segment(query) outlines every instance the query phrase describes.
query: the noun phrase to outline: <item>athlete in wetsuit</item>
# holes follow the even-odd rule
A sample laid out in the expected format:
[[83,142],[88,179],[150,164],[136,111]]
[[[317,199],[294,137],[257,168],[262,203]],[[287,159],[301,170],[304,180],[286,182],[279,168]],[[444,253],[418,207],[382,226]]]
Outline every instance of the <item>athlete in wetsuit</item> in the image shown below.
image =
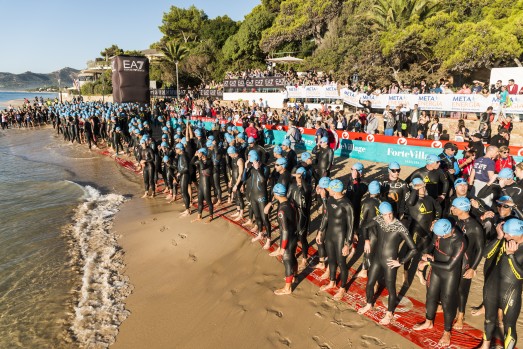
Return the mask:
[[176,168],[172,161],[168,155],[164,155],[162,159],[163,165],[163,173],[165,185],[168,190],[168,194],[166,198],[168,200],[172,198],[173,202],[177,194],[176,192],[175,179],[175,172]]
[[146,142],[147,142],[146,138],[142,138],[140,144],[142,148],[141,153],[141,159],[140,163],[143,169],[143,175],[145,187],[145,192],[142,198],[145,198],[149,196],[149,190],[152,190],[151,197],[155,197],[155,189],[156,189],[154,177],[154,153],[151,148],[147,146]]
[[359,222],[361,207],[361,202],[363,197],[368,190],[368,184],[363,181],[363,176],[364,166],[359,161],[352,166],[351,171],[347,185],[347,189],[345,194],[350,201],[353,207],[354,211],[355,218],[354,223],[354,228],[357,229],[359,228]]
[[350,202],[342,193],[344,185],[341,181],[336,179],[331,181],[328,188],[330,196],[327,201],[327,208],[325,217],[322,221],[319,234],[325,234],[325,245],[328,257],[328,261],[330,273],[330,280],[329,284],[322,286],[319,290],[326,290],[336,287],[336,273],[338,266],[340,269],[340,287],[333,299],[340,300],[345,295],[348,276],[348,267],[346,261],[346,257],[349,253],[352,246],[354,223],[354,211]]
[[221,157],[222,155],[218,148],[212,140],[208,139],[206,143],[207,148],[209,152],[209,156],[213,164],[212,179],[212,186],[214,189],[215,195],[217,198],[216,206],[221,205],[222,201],[221,202],[222,194],[220,176],[220,169]]
[[197,153],[195,157],[191,161],[197,168],[199,172],[198,199],[198,216],[196,220],[202,220],[203,205],[204,207],[204,199],[207,204],[209,209],[209,217],[206,223],[210,223],[213,218],[213,205],[211,193],[211,187],[213,166],[212,161],[208,156],[208,150],[205,148],[200,148]]
[[438,303],[441,302],[444,318],[444,332],[438,343],[439,347],[446,347],[450,345],[452,324],[456,316],[459,301],[457,296],[460,282],[462,278],[462,259],[467,247],[465,238],[459,230],[454,229],[450,221],[446,219],[440,219],[433,225],[433,230],[435,237],[428,249],[426,249],[418,266],[421,269],[427,266],[431,266],[431,271],[427,280],[426,311],[426,320],[422,323],[415,325],[412,329],[419,331],[432,328],[434,323]]
[[[361,227],[368,223],[372,220],[379,215],[379,207],[381,203],[379,199],[380,193],[380,185],[378,181],[373,181],[368,185],[369,196],[364,199],[361,204],[360,223],[360,227],[359,231],[360,239],[359,241],[365,241]],[[367,272],[370,266],[371,260],[370,253],[365,253],[364,251],[364,256],[361,270],[356,277],[363,278],[367,278]],[[375,247],[376,241],[374,234],[369,234],[370,246],[370,251],[375,251]]]
[[306,172],[304,168],[300,166],[294,175],[296,182],[291,183],[287,197],[293,202],[298,214],[298,234],[301,245],[301,249],[302,259],[299,266],[299,271],[304,270],[307,264],[309,246],[308,237],[310,222],[311,203],[312,199],[310,186],[303,178]]
[[240,221],[243,217],[244,209],[244,205],[243,194],[240,189],[242,179],[245,165],[243,159],[239,156],[238,152],[234,146],[230,146],[227,150],[227,152],[231,159],[231,178],[229,184],[229,186],[231,189],[236,202],[236,213],[231,216],[235,221]]
[[297,267],[297,260],[295,255],[296,251],[298,237],[297,234],[297,215],[296,210],[291,202],[287,199],[285,186],[277,183],[273,189],[274,198],[278,201],[279,205],[277,213],[277,218],[282,238],[281,247],[283,251],[283,262],[285,269],[285,287],[274,292],[277,295],[284,295],[292,293],[292,283]]
[[431,226],[434,220],[441,218],[442,209],[439,203],[430,196],[427,195],[425,184],[420,178],[414,178],[411,183],[413,188],[407,202],[409,217],[409,221],[408,225],[410,234],[417,247],[419,253],[415,256],[410,263],[405,264],[405,283],[410,284],[415,274],[419,277],[420,282],[425,286],[425,280],[422,273],[417,270],[417,265],[421,256],[420,253],[428,247],[432,241]]
[[476,274],[476,270],[480,263],[483,253],[485,243],[484,232],[482,227],[475,218],[471,217],[469,213],[471,207],[470,200],[464,197],[460,197],[452,200],[451,212],[458,218],[456,226],[464,235],[467,243],[467,248],[463,256],[462,271],[462,278],[459,285],[459,290],[458,315],[453,328],[460,331],[463,328],[464,314],[472,280]]
[[190,162],[188,154],[185,151],[184,147],[182,143],[178,143],[175,147],[175,149],[177,156],[177,181],[179,184],[181,193],[185,208],[185,211],[181,213],[181,216],[185,216],[190,215],[190,198],[189,194],[190,178]]
[[[379,207],[380,215],[368,222],[362,227],[363,235],[365,242],[364,253],[371,253],[370,234],[375,234],[376,246],[372,259],[368,273],[368,278],[366,288],[366,300],[367,304],[358,311],[359,314],[363,314],[370,310],[373,305],[372,301],[374,297],[374,286],[384,275],[385,283],[389,295],[387,312],[384,317],[380,320],[380,324],[385,325],[389,324],[393,317],[393,313],[398,303],[398,297],[396,291],[396,284],[397,268],[406,263],[417,253],[416,247],[405,226],[398,220],[394,216],[392,205],[387,202],[382,202]],[[399,246],[404,241],[409,250],[402,259],[398,257]]]
[[410,193],[407,183],[403,180],[399,178],[401,169],[399,163],[395,162],[391,162],[388,166],[388,180],[383,181],[381,184],[381,194],[382,200],[387,201],[393,206],[393,210],[396,218],[402,220],[406,210],[405,205]]
[[[327,206],[326,205],[329,193],[327,189],[330,183],[330,178],[326,177],[322,177],[319,181],[316,187],[316,192],[320,199],[321,206],[320,209],[321,220],[323,221],[325,219]],[[317,245],[319,261],[315,268],[317,269],[326,270],[325,261],[327,254],[325,247],[325,234],[321,234],[319,230],[315,239]],[[327,269],[325,273],[322,277],[324,279],[329,278],[329,273]]]
[[334,154],[333,150],[329,147],[328,142],[328,137],[323,137],[320,139],[320,143],[313,148],[312,152],[315,156],[315,168],[313,174],[316,184],[322,177],[329,177],[334,158]]
[[492,260],[495,265],[490,273],[486,277],[485,285],[483,291],[483,298],[485,306],[485,327],[484,340],[481,349],[488,349],[496,328],[498,308],[502,309],[503,313],[504,349],[513,349],[517,342],[516,324],[521,310],[521,299],[523,279],[523,237],[523,221],[518,219],[513,218],[498,226],[496,230],[497,234],[497,239],[493,240],[485,249],[485,255],[488,260]]
[[409,183],[415,178],[421,178],[425,182],[428,195],[442,203],[448,194],[449,190],[449,182],[444,172],[439,168],[440,164],[440,160],[438,156],[431,154],[426,157],[426,161],[427,165],[414,171],[407,179],[406,182]]
[[298,160],[296,152],[291,148],[291,144],[290,140],[286,139],[282,141],[282,143],[281,147],[284,152],[285,150],[285,157],[287,161],[286,169],[290,172],[291,170],[297,166],[298,162]]
[[[269,170],[260,160],[257,153],[255,152],[249,156],[249,161],[252,165],[248,171],[245,181],[251,182],[249,186],[251,191],[250,196],[250,201],[253,214],[256,223],[254,232],[258,235],[251,240],[253,242],[263,239],[265,236],[267,239],[265,244],[270,244],[272,230],[268,215],[263,211],[268,200],[268,195],[267,186],[269,174]],[[263,235],[263,230],[264,226],[266,231]]]

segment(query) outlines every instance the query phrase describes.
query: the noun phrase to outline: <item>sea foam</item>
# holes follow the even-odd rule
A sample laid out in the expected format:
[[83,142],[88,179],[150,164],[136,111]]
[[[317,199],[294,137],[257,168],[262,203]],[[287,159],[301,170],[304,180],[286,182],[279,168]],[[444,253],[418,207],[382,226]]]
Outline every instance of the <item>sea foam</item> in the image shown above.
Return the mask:
[[132,288],[127,277],[122,274],[124,266],[122,249],[118,244],[116,235],[111,231],[114,216],[125,199],[122,195],[113,194],[103,195],[93,187],[86,186],[83,201],[75,211],[74,222],[65,232],[71,243],[72,261],[81,278],[81,283],[76,292],[76,297],[69,331],[70,339],[78,343],[81,347],[92,348],[105,348],[114,343],[118,330],[119,325],[128,317],[129,311],[125,309],[124,300],[131,293]]

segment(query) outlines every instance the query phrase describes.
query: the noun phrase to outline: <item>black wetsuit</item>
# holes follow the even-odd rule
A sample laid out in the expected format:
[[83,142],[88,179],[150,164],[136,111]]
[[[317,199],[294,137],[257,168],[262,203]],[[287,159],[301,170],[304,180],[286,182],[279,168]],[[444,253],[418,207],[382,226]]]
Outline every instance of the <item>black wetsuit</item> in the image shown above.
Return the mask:
[[326,213],[321,225],[320,230],[321,234],[326,236],[324,243],[328,257],[328,261],[330,274],[330,281],[335,281],[337,268],[340,267],[340,275],[341,283],[340,287],[345,288],[348,276],[348,267],[346,261],[346,257],[342,255],[342,250],[345,245],[350,246],[353,238],[354,220],[354,211],[352,206],[348,199],[344,197],[337,199],[333,197],[329,197],[327,201],[327,205]]
[[[238,181],[239,175],[240,175],[238,162],[241,160],[243,163],[243,158],[242,160],[239,156],[236,158],[231,158],[231,173],[232,187],[234,187]],[[240,190],[240,185],[238,185],[235,195],[236,205],[241,209],[239,210],[244,210],[244,206],[245,206],[243,198],[243,194]]]
[[433,254],[433,261],[430,262],[431,270],[427,282],[426,311],[426,319],[433,321],[435,318],[436,312],[439,302],[441,302],[444,314],[444,328],[447,332],[451,331],[453,322],[456,316],[459,301],[457,295],[460,282],[462,278],[462,260],[466,247],[466,241],[463,235],[459,230],[455,230],[453,234],[447,238],[439,238],[435,236],[430,246],[423,252]]
[[388,202],[392,205],[394,213],[396,218],[402,219],[404,215],[406,210],[405,206],[406,202],[409,197],[410,193],[408,186],[406,182],[400,179],[394,181],[388,180],[381,183],[381,196],[383,200]]
[[[320,239],[321,243],[317,244],[318,252],[318,256],[324,260],[327,256],[327,252],[325,246],[325,234],[320,234]],[[326,219],[327,201],[328,197],[329,197],[327,191],[326,193],[326,197],[324,198],[320,196],[319,195],[321,202],[321,222],[320,226],[321,226],[325,223],[322,221]]]
[[266,236],[270,239],[272,230],[268,215],[264,213],[265,206],[268,202],[268,194],[267,185],[269,174],[269,170],[265,165],[261,164],[257,170],[253,166],[247,171],[246,181],[249,182],[251,207],[256,224],[260,232],[261,232],[264,226],[266,230]]
[[514,348],[517,342],[516,323],[520,313],[521,307],[521,300],[523,273],[523,248],[520,246],[513,255],[506,255],[506,239],[495,239],[489,243],[485,249],[485,256],[488,262],[490,260],[494,265],[491,271],[486,275],[486,279],[483,291],[483,298],[485,309],[485,328],[484,339],[489,341],[492,339],[497,322],[498,307],[503,310],[503,320],[505,348]]
[[436,199],[442,194],[447,195],[449,191],[449,182],[443,170],[439,168],[434,170],[429,171],[425,166],[416,170],[407,178],[406,182],[409,183],[415,178],[421,178],[426,185],[428,195]]
[[92,147],[92,143],[94,142],[92,126],[91,122],[88,120],[86,120],[84,124],[84,128],[85,138],[89,148],[90,150]]
[[354,227],[356,230],[359,226],[359,222],[361,207],[361,202],[363,197],[368,191],[368,184],[360,178],[354,179],[350,175],[347,185],[347,189],[345,194],[350,201],[353,207],[354,211],[355,218],[354,223]]
[[406,246],[408,247],[408,251],[403,258],[399,259],[400,264],[406,264],[417,252],[415,245],[406,228],[400,221],[396,219],[391,223],[387,224],[382,216],[377,216],[362,227],[363,236],[365,240],[370,240],[370,235],[375,233],[376,247],[372,254],[370,267],[368,273],[368,279],[366,289],[366,302],[371,304],[374,296],[374,284],[383,277],[389,294],[388,305],[388,311],[393,312],[398,303],[398,299],[396,291],[396,284],[397,268],[390,268],[387,264],[388,261],[398,259],[398,251],[400,244],[404,241]]
[[[471,217],[464,220],[458,220],[456,226],[464,234],[467,244],[467,248],[463,256],[462,271],[462,276],[467,270],[471,269],[476,270],[480,263],[482,258],[485,244],[485,234],[482,227],[475,218]],[[472,279],[466,279],[462,277],[459,286],[459,299],[458,308],[460,313],[464,313],[471,285]]]
[[204,201],[207,203],[209,210],[210,215],[213,216],[213,206],[211,192],[211,187],[213,166],[211,158],[206,158],[205,161],[195,156],[191,162],[193,164],[194,164],[199,172],[198,193],[198,214],[201,215],[203,211]]
[[151,189],[154,196],[156,190],[155,186],[155,182],[154,173],[155,172],[154,165],[154,151],[149,147],[144,148],[146,149],[142,149],[140,158],[145,161],[145,165],[143,171],[143,175],[145,187],[145,191],[147,192]]
[[420,198],[418,190],[413,189],[410,194],[407,204],[409,216],[409,231],[419,251],[425,250],[432,240],[432,233],[430,230],[433,220],[440,218],[442,213],[442,209],[439,203],[432,197],[426,195]]
[[277,214],[277,218],[280,230],[281,238],[281,247],[284,251],[283,258],[283,262],[285,269],[285,273],[286,283],[291,283],[294,273],[297,268],[296,250],[298,237],[297,236],[297,217],[296,210],[291,202],[287,201],[280,203]]
[[212,160],[213,166],[213,174],[212,179],[213,179],[212,183],[217,199],[221,201],[222,195],[220,176],[220,164],[222,160],[222,152],[215,145],[215,149],[211,150],[209,150],[209,156]]
[[291,183],[287,197],[294,202],[298,215],[298,234],[302,249],[301,251],[303,258],[307,259],[309,247],[308,237],[310,222],[311,200],[311,187],[303,179],[301,185]]
[[[360,223],[360,241],[365,241],[361,227],[362,227],[369,222],[375,218],[379,213],[379,206],[381,202],[378,198],[374,197],[368,197],[363,200],[361,204]],[[371,255],[375,250],[376,240],[374,233],[369,236],[371,253],[364,253],[364,257],[362,265],[362,269],[367,270],[369,269],[371,261]]]
[[330,177],[330,172],[333,162],[334,158],[334,154],[333,150],[329,147],[325,148],[319,147],[317,144],[311,152],[316,156],[315,161],[315,171],[313,171],[313,175],[317,184],[322,177]]
[[[167,162],[163,162],[163,167],[164,179],[166,187],[170,189],[170,190],[175,190],[174,182],[175,176],[175,172],[176,168],[174,167],[173,162],[170,158]],[[177,194],[173,191],[173,196],[174,198]]]
[[289,172],[294,168],[295,168],[298,163],[297,155],[295,151],[293,149],[289,149],[285,156],[287,160],[287,163],[286,168]]

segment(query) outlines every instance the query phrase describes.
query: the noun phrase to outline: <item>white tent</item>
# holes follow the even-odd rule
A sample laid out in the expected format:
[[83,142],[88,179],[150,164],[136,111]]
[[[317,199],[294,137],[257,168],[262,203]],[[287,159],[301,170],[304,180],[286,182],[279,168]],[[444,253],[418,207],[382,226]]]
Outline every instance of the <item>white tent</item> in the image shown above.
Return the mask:
[[295,63],[300,63],[304,61],[305,60],[296,57],[288,56],[284,56],[286,57],[275,58],[271,58],[267,59],[267,62],[274,63],[290,64]]

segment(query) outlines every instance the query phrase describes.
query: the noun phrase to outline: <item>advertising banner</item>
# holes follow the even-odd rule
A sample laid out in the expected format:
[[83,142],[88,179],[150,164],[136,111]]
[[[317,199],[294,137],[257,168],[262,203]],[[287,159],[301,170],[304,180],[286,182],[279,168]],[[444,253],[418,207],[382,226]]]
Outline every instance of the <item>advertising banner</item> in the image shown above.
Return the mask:
[[145,57],[123,56],[115,56],[112,61],[112,74],[113,96],[114,102],[121,103],[133,102],[144,103],[149,103],[150,99],[149,78],[149,60]]

